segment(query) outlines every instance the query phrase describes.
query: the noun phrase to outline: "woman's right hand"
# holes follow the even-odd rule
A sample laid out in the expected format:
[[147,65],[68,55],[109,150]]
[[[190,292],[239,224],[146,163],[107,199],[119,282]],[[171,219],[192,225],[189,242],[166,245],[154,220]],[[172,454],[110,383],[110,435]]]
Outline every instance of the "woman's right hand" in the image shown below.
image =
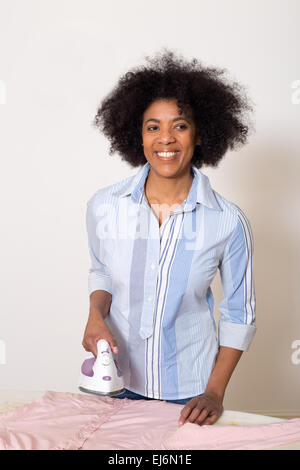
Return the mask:
[[92,352],[95,357],[97,357],[97,343],[100,339],[104,339],[108,342],[113,353],[118,354],[118,349],[117,344],[115,339],[109,328],[105,322],[104,319],[99,317],[100,318],[90,318],[87,323],[85,330],[83,339],[82,344],[85,350],[89,352]]

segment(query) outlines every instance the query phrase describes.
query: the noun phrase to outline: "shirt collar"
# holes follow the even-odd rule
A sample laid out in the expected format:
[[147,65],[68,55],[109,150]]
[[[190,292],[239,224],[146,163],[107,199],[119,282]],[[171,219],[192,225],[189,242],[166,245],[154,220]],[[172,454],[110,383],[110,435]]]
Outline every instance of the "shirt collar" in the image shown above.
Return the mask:
[[[193,165],[192,166],[192,170],[194,174],[194,179],[187,198],[185,208],[181,210],[186,212],[195,209],[196,203],[200,203],[212,209],[223,211],[217,200],[210,184],[209,178]],[[145,182],[150,168],[149,162],[146,162],[134,176],[129,186],[125,187],[123,191],[119,191],[119,196],[124,197],[130,195],[134,202],[139,203],[143,195]],[[176,208],[174,212],[176,214]]]

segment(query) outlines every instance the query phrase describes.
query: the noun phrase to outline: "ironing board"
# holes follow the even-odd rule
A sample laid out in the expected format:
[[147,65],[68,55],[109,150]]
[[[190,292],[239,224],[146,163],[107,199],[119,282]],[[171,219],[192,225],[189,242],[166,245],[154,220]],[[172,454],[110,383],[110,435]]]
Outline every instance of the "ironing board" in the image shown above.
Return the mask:
[[[11,411],[25,409],[27,404],[34,403],[46,395],[44,391],[9,390],[0,390],[0,418],[3,413]],[[230,410],[225,410],[220,418],[213,426],[228,426],[229,430],[231,426],[258,426],[286,421],[279,418],[261,415],[253,413],[248,413]],[[299,435],[299,441],[283,445],[276,446],[271,450],[287,449],[300,450],[300,433]],[[135,403],[135,410],[139,413],[139,408],[142,404],[147,407],[153,401],[144,401],[146,400],[137,401],[127,400],[131,406]],[[120,432],[118,437],[116,437],[116,442],[106,449],[122,449],[122,444],[120,441]],[[176,407],[176,415],[177,417],[177,407],[179,411],[183,405],[172,404],[165,402],[160,402],[159,407],[168,406]],[[140,419],[142,420],[144,416],[148,417],[143,413],[143,409],[141,406]],[[124,402],[124,399],[115,399],[112,401]],[[77,393],[78,396],[86,396],[86,394]],[[56,392],[47,392],[55,395]],[[110,432],[113,430],[111,426]],[[175,408],[168,408],[172,410]],[[150,432],[151,430],[151,423],[150,425]]]

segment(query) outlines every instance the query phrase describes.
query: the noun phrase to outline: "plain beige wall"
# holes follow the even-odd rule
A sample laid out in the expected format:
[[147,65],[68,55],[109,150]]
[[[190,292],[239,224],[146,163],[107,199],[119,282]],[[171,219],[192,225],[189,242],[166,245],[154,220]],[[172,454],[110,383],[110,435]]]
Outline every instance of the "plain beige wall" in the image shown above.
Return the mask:
[[[95,190],[136,173],[118,155],[108,156],[109,143],[90,126],[98,104],[123,73],[166,45],[189,58],[196,57],[206,65],[228,68],[229,76],[246,86],[256,106],[256,131],[245,148],[228,153],[217,169],[203,168],[215,190],[241,207],[250,220],[254,237],[254,266],[257,303],[257,333],[249,351],[243,354],[227,389],[224,406],[228,409],[300,415],[300,360],[292,362],[293,342],[300,339],[299,239],[300,109],[300,64],[299,1],[255,0],[166,1],[161,2],[78,0],[0,0],[0,63],[1,245],[0,343],[5,346],[6,364],[0,364],[0,389],[77,391],[77,381],[81,363],[85,355],[81,342],[88,313],[87,275],[90,262],[85,227],[85,204]],[[216,315],[221,296],[219,273],[213,283]]]

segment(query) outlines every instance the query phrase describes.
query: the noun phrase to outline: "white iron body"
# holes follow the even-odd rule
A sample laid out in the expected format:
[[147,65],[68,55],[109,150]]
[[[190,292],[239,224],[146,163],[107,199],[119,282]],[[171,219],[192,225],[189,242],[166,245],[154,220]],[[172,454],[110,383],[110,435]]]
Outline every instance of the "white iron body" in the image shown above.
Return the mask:
[[117,362],[114,358],[108,342],[104,339],[100,339],[97,344],[98,353],[96,358],[93,357],[85,360],[82,365],[79,383],[79,389],[84,392],[96,394],[104,396],[111,396],[118,395],[125,391],[123,376]]

